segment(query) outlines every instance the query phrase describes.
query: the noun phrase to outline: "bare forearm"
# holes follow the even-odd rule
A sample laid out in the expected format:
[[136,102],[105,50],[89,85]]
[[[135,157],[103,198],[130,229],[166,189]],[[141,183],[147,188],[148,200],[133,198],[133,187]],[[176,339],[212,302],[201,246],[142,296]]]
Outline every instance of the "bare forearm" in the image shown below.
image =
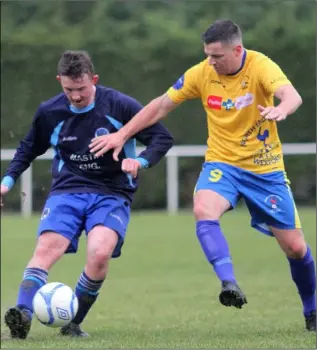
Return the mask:
[[300,98],[295,100],[293,99],[288,99],[280,102],[279,106],[287,115],[293,114],[299,107],[302,103],[302,101]]
[[165,111],[162,107],[162,96],[161,96],[151,101],[148,105],[147,105],[138,113],[119,131],[125,140],[129,139],[140,131],[156,123],[167,115],[168,111]]
[[280,100],[278,107],[282,109],[286,115],[289,115],[295,112],[299,107],[302,103],[302,99],[301,97],[295,89],[291,86],[288,86],[283,89],[283,88],[278,91],[277,91],[276,95]]

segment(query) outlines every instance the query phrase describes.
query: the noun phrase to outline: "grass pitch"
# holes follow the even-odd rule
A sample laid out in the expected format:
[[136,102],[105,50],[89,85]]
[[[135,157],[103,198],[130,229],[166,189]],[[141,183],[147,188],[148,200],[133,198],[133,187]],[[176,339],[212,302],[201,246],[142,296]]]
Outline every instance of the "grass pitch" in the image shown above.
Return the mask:
[[[176,216],[169,216],[164,213],[133,213],[122,257],[111,262],[109,275],[101,291],[100,297],[83,324],[83,329],[91,334],[90,339],[76,340],[59,337],[58,330],[43,326],[35,318],[27,341],[9,340],[8,331],[1,320],[1,348],[316,348],[316,335],[305,331],[300,301],[295,287],[291,279],[287,261],[274,240],[250,228],[248,212],[243,208],[226,214],[222,221],[222,226],[230,245],[238,281],[248,299],[248,304],[241,310],[223,307],[218,300],[220,286],[211,267],[205,260],[195,235],[195,224],[191,213],[184,212]],[[8,307],[15,304],[17,291],[25,266],[33,251],[39,217],[27,220],[17,216],[3,215],[1,225],[2,254],[1,269],[1,318]],[[74,287],[85,263],[85,239],[83,235],[78,254],[66,256],[54,266],[49,276],[49,282],[58,281]],[[316,255],[316,208],[300,208],[299,212],[307,240]]]

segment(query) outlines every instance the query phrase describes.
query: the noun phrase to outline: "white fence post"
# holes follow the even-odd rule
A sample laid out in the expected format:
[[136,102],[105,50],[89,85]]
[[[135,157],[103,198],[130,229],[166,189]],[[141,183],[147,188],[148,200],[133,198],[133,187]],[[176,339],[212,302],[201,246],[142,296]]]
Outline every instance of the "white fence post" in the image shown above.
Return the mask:
[[[177,213],[179,206],[179,190],[178,167],[178,157],[202,157],[202,163],[206,149],[206,145],[184,145],[182,146],[174,146],[167,154],[166,172],[167,180],[167,207],[168,213],[173,214]],[[32,190],[33,186],[32,179],[32,168],[30,167],[22,176],[21,182],[22,192],[26,193],[26,196],[22,196],[21,201],[21,209],[23,216],[27,217],[32,214],[32,209],[33,195]],[[316,143],[291,143],[289,144],[283,144],[283,151],[284,155],[303,155],[316,154]],[[14,149],[1,149],[1,160],[9,161],[14,157],[15,151]],[[43,155],[37,158],[37,160],[53,160],[54,152],[50,149]],[[137,147],[137,154],[142,151],[145,147]]]
[[178,176],[178,156],[176,155],[167,155],[167,209],[169,214],[175,214],[178,210],[179,205],[178,201],[179,195],[179,188],[178,183],[179,185]]
[[32,165],[22,174],[21,179],[21,207],[22,215],[26,218],[30,217],[32,215],[33,201],[33,194],[32,173]]

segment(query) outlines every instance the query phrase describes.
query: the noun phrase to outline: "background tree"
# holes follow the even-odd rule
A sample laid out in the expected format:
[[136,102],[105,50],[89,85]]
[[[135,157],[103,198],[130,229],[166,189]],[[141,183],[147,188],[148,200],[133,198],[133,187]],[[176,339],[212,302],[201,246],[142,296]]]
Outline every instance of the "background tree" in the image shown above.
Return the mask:
[[[110,0],[105,1],[50,1],[46,2],[32,1],[2,1],[1,22],[2,52],[1,59],[1,148],[15,148],[28,129],[34,113],[39,103],[60,92],[60,87],[55,79],[57,63],[61,53],[68,49],[85,49],[91,53],[101,84],[115,88],[133,96],[145,104],[154,97],[166,91],[186,69],[204,59],[200,35],[217,18],[229,18],[242,26],[245,47],[264,52],[279,64],[302,95],[304,103],[297,113],[278,125],[282,142],[316,142],[316,66],[315,33],[316,19],[314,2],[276,1],[250,1],[244,2],[222,1],[120,1]],[[177,109],[164,123],[174,135],[176,144],[205,144],[207,135],[205,114],[199,101],[192,101]],[[285,159],[295,196],[299,202],[307,204],[315,202],[316,184],[316,165],[315,156],[290,156]],[[165,161],[158,166],[141,174],[142,190],[137,195],[133,208],[162,208],[165,204]],[[191,205],[192,191],[199,173],[202,159],[185,158],[180,161],[180,173],[181,207]],[[36,162],[34,174],[34,209],[41,210],[44,198],[50,186],[50,162]],[[7,200],[7,208],[16,210],[19,206],[19,192],[17,188]],[[8,163],[1,162],[2,172]]]

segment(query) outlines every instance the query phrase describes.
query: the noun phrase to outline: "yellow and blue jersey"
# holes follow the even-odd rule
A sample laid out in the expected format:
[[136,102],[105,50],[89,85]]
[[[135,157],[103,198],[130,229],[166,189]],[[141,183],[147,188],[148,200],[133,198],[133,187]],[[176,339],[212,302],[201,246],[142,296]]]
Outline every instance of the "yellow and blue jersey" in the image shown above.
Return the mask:
[[189,99],[201,99],[203,105],[207,115],[208,131],[207,149],[205,157],[206,162],[222,162],[250,171],[260,174],[276,171],[284,171],[284,166],[281,143],[278,134],[276,122],[267,120],[261,116],[257,106],[261,105],[265,107],[274,105],[274,92],[281,86],[291,84],[281,68],[269,58],[263,54],[252,50],[245,50],[244,62],[242,67],[235,75],[218,75],[214,68],[210,65],[207,59],[189,69],[166,93],[174,103],[181,103]]

